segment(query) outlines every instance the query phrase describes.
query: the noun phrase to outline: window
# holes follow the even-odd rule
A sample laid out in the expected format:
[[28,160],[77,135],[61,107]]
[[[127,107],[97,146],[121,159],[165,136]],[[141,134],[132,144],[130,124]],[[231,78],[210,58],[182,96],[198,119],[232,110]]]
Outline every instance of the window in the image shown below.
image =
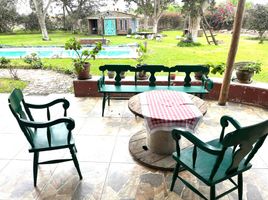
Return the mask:
[[126,19],[120,19],[120,30],[125,30],[126,32],[127,29],[127,24],[128,26],[127,21]]

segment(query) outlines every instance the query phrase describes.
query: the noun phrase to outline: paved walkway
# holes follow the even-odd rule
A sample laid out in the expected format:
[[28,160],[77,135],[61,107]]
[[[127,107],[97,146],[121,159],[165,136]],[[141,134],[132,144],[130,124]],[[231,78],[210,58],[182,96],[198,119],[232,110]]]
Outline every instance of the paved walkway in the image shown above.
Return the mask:
[[[23,90],[24,94],[31,95],[46,95],[54,93],[70,93],[72,90],[72,82],[73,78],[69,75],[64,74],[49,70],[32,69],[26,70],[22,69],[18,69],[17,73],[19,78],[24,81],[28,81],[29,82],[28,86]],[[6,77],[10,78],[9,70],[5,69],[0,69],[0,78]]]

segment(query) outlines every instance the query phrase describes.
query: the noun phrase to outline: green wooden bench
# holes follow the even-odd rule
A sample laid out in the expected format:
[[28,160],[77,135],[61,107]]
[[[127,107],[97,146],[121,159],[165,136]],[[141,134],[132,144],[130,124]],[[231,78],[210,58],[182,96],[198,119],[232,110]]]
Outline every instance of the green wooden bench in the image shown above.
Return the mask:
[[[213,87],[213,82],[204,75],[202,76],[201,80],[198,85],[193,85],[191,81],[191,73],[197,72],[201,72],[204,74],[209,72],[208,68],[202,65],[178,65],[171,67],[167,67],[163,65],[143,65],[138,67],[134,67],[130,65],[115,64],[111,65],[105,65],[98,67],[102,73],[102,75],[98,81],[98,91],[103,94],[102,111],[102,116],[104,116],[105,104],[108,99],[108,105],[110,105],[111,94],[116,94],[133,93],[135,94],[147,91],[156,90],[171,90],[189,93],[191,94],[198,95],[202,98],[204,94],[207,94]],[[181,72],[185,74],[184,82],[183,85],[172,85],[171,77],[171,73],[175,72]],[[133,72],[133,84],[129,85],[122,84],[121,72]],[[107,84],[105,80],[106,75],[110,71],[115,71],[115,76],[113,84]],[[142,71],[146,71],[149,75],[149,79],[146,81],[139,81],[137,78],[137,74]],[[157,81],[157,73],[159,73],[162,72],[161,75],[166,75],[166,85],[160,84],[159,85],[160,81]]]

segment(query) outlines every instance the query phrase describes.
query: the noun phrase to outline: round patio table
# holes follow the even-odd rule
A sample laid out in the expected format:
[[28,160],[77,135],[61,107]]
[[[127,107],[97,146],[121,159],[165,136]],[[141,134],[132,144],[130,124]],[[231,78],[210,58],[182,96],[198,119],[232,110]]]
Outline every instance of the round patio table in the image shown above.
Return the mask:
[[130,138],[129,145],[129,150],[134,159],[142,163],[147,166],[163,170],[171,170],[175,167],[175,162],[170,155],[175,151],[175,143],[171,135],[171,130],[175,128],[188,128],[194,130],[198,122],[207,110],[207,103],[198,97],[193,95],[180,92],[163,90],[156,90],[154,91],[146,92],[138,94],[130,98],[128,102],[128,106],[131,112],[132,112],[136,115],[145,119],[145,124],[147,131],[143,130],[136,133]]

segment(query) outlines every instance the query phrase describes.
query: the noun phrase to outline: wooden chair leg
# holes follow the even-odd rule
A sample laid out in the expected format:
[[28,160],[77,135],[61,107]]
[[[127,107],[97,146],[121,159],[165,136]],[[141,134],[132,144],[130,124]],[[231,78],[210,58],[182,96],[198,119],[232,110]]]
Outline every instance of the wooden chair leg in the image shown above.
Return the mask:
[[70,150],[74,164],[76,168],[79,175],[80,180],[82,180],[83,179],[80,169],[78,161],[74,150],[72,146],[70,149]]
[[108,106],[110,106],[110,94],[108,94]]
[[214,185],[210,187],[210,200],[215,200],[216,198],[215,185]]
[[33,167],[33,171],[34,183],[34,187],[36,187],[37,182],[38,168],[39,153],[40,152],[34,152]]
[[106,100],[106,93],[104,93],[103,96],[102,109],[102,118],[104,115],[105,106]]
[[174,186],[177,179],[180,167],[180,165],[181,164],[177,163],[173,173],[172,183],[171,184],[170,191],[173,191]]
[[77,153],[77,149],[75,144],[74,146],[74,150],[76,154]]
[[243,194],[243,177],[242,173],[238,175],[238,199],[241,200],[242,200]]

